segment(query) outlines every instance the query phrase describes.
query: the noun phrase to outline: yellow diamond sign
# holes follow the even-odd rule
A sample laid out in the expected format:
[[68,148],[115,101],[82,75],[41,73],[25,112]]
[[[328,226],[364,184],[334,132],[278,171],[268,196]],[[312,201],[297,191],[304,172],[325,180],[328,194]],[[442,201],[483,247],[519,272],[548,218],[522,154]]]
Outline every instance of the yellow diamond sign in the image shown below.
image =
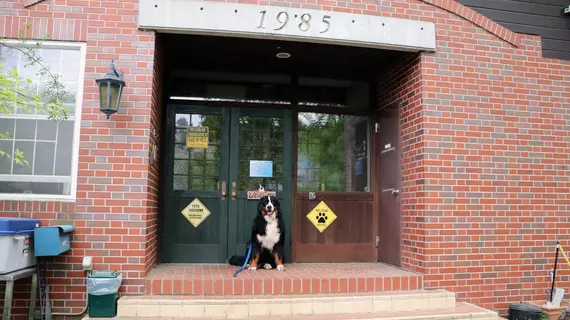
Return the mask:
[[335,221],[337,217],[333,211],[326,205],[324,201],[322,201],[306,216],[315,226],[320,232],[322,232]]
[[210,215],[210,211],[202,203],[199,199],[195,198],[182,212],[182,213],[191,224],[195,227],[197,227]]

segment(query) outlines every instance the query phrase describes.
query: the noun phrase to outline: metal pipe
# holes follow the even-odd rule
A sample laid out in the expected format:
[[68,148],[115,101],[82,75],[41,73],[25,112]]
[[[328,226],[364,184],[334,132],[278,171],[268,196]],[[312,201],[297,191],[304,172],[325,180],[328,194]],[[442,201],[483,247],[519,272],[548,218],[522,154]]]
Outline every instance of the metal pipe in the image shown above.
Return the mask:
[[[51,315],[56,316],[79,316],[84,314],[88,309],[88,304],[89,306],[88,300],[89,295],[87,293],[86,304],[80,313],[51,313]],[[85,282],[87,288],[87,274],[85,277]]]
[[553,273],[552,282],[551,286],[550,297],[549,301],[552,302],[553,298],[553,294],[554,290],[555,281],[557,266],[558,257],[560,245],[559,241],[557,241],[556,250],[555,260]]

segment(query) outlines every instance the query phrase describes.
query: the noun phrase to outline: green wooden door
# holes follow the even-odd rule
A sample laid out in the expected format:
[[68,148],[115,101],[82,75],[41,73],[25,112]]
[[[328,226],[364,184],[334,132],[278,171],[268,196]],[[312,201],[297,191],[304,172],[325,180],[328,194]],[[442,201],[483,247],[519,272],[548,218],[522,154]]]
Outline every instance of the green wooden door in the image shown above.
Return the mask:
[[[163,263],[225,263],[232,254],[244,254],[246,244],[250,236],[251,224],[257,208],[257,200],[247,200],[247,190],[256,190],[261,183],[267,190],[276,191],[282,206],[286,222],[291,221],[291,191],[292,131],[290,111],[269,109],[227,108],[171,105],[167,108],[164,172],[164,183],[162,205]],[[188,148],[186,144],[187,127],[208,127],[208,148]],[[272,161],[273,167],[271,178],[250,177],[250,160]],[[194,227],[181,212],[192,203],[201,210],[204,206],[210,213],[201,223]],[[290,260],[290,235],[285,246],[286,262]]]
[[[231,140],[231,153],[229,175],[231,183],[232,193],[235,184],[236,197],[229,202],[229,243],[228,247],[229,255],[236,254],[243,254],[251,235],[251,226],[253,219],[257,213],[258,200],[247,200],[247,190],[258,190],[261,184],[267,191],[276,191],[276,197],[280,202],[282,211],[287,228],[285,250],[285,261],[290,262],[290,240],[292,200],[291,192],[292,172],[292,134],[291,115],[289,110],[233,108],[232,112],[231,125],[231,135],[236,138]],[[250,162],[251,161],[272,161],[272,172],[271,177],[262,177],[250,176]]]
[[[170,105],[167,110],[165,146],[165,160],[163,164],[164,184],[162,204],[163,263],[207,263],[224,261],[226,257],[228,239],[227,234],[227,199],[222,199],[222,182],[228,180],[229,166],[229,136],[226,132],[230,122],[230,110],[216,107],[197,107]],[[186,148],[186,132],[188,127],[209,127],[208,148]],[[196,198],[210,211],[210,215],[203,220],[197,227],[193,226],[181,212]]]

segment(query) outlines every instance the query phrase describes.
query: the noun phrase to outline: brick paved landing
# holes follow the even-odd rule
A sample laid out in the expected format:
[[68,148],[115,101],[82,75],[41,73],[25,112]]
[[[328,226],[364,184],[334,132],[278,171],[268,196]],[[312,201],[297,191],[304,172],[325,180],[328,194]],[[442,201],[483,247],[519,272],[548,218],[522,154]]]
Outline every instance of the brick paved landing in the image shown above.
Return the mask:
[[239,268],[227,265],[162,264],[158,266],[150,272],[146,279],[146,294],[151,295],[199,295],[197,296],[292,294],[345,293],[394,291],[423,289],[423,279],[422,275],[410,272],[382,263],[348,263],[344,264],[287,264],[285,271],[281,272],[274,270],[243,271],[234,279],[233,274]]

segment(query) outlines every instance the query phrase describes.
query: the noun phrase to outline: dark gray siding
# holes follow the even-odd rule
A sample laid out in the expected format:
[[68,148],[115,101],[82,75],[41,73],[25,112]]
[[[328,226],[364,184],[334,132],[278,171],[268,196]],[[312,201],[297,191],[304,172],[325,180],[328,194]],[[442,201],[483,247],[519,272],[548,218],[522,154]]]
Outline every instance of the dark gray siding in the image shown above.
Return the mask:
[[543,56],[549,58],[554,58],[570,60],[570,16],[565,16],[563,12],[564,7],[570,5],[570,0],[458,0],[458,2],[469,7],[513,31],[519,33],[538,35],[542,37]]

